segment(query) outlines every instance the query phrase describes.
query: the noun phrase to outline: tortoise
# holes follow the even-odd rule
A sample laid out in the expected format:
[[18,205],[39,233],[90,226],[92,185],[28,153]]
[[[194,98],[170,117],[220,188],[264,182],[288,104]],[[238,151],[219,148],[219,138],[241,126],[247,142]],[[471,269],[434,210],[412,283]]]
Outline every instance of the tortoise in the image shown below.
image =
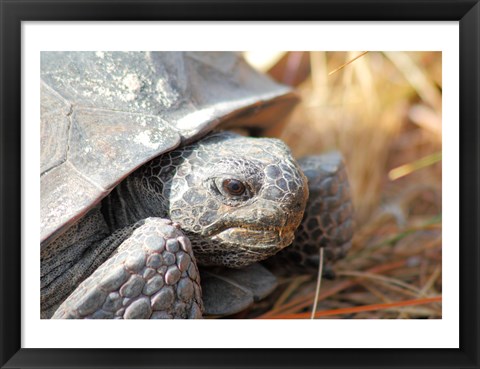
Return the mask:
[[318,267],[318,247],[325,247],[329,263],[343,255],[350,246],[353,231],[352,208],[346,174],[340,155],[334,153],[295,160],[287,146],[278,139],[247,136],[229,131],[233,127],[241,127],[256,135],[283,121],[298,99],[293,92],[250,67],[237,52],[41,52],[41,318],[149,319],[166,318],[200,318],[206,314],[225,315],[240,310],[256,299],[264,297],[275,287],[275,278],[260,262],[269,259],[269,265],[281,270],[304,270]]

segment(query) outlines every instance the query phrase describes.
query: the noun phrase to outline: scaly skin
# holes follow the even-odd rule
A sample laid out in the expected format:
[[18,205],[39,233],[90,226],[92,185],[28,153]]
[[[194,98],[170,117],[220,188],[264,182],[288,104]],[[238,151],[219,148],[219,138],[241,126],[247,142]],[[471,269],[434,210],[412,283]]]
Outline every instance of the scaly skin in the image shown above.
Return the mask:
[[[163,286],[154,294],[160,296],[167,285],[167,272],[162,269],[146,272],[148,257],[140,263],[139,271],[127,269],[128,256],[120,257],[116,255],[147,253],[146,240],[156,233],[155,227],[145,227],[144,220],[157,225],[165,221],[160,218],[168,218],[177,223],[190,240],[196,260],[203,265],[222,265],[230,267],[242,267],[267,258],[292,243],[295,231],[301,222],[308,195],[307,180],[285,145],[280,140],[247,138],[225,132],[210,135],[191,145],[163,155],[140,168],[126,179],[102,202],[101,209],[97,208],[54,242],[43,248],[42,257],[42,317],[49,317],[56,310],[54,317],[84,317],[149,318],[174,316],[183,317],[198,316],[196,306],[201,307],[198,297],[190,294],[186,301],[176,292],[174,299],[184,304],[174,304],[160,314],[155,314],[154,306],[164,306],[143,290],[135,289],[136,296],[125,295],[130,279],[139,280],[133,283],[146,285],[151,278],[163,279]],[[233,179],[242,183],[245,189],[242,193],[233,195],[231,189],[224,185]],[[107,289],[102,283],[113,269],[118,272],[118,279],[107,283]],[[180,281],[190,277],[187,271],[181,271],[180,279],[170,286],[178,292]],[[108,310],[108,300],[121,299],[122,307],[115,305],[116,311]],[[159,244],[167,242],[170,236],[160,234]],[[124,281],[125,273],[121,270],[128,272],[130,276]],[[172,262],[180,268],[176,257]],[[61,254],[61,262],[55,259]]]

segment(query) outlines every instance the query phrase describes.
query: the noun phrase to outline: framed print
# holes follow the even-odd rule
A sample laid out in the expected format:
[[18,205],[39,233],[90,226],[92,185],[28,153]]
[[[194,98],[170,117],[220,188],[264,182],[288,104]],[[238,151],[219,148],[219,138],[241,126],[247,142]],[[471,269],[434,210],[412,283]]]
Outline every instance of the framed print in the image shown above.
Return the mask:
[[479,367],[478,342],[478,133],[480,4],[476,1],[442,1],[384,2],[363,1],[313,2],[184,1],[173,2],[24,2],[2,1],[1,89],[1,264],[1,368],[34,367],[352,367]]

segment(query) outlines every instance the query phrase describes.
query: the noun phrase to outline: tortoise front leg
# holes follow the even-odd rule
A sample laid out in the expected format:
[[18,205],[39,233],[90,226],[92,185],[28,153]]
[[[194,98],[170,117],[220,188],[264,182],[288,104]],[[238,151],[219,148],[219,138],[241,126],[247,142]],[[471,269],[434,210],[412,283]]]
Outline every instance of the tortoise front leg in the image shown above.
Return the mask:
[[85,318],[111,319],[199,318],[202,316],[202,306],[199,274],[193,255],[190,243],[178,227],[168,220],[157,218],[146,218],[142,223],[95,272],[80,284],[55,312],[52,318],[80,319]]
[[324,247],[324,263],[327,267],[324,271],[329,272],[329,266],[336,260],[344,256],[350,247],[354,226],[354,213],[350,193],[350,189],[345,167],[340,153],[336,152],[321,155],[304,157],[298,161],[308,180],[309,196],[302,222],[295,235],[295,239],[292,245],[278,253],[269,263],[274,265],[275,269],[286,274],[293,272],[301,273],[318,271],[319,261],[319,248]]

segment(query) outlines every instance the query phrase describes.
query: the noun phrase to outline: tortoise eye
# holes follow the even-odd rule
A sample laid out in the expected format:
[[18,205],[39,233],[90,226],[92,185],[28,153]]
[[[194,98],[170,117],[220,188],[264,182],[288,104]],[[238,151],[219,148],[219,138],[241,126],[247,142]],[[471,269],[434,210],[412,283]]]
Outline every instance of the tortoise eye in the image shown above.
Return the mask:
[[225,179],[222,184],[223,189],[228,193],[235,196],[239,196],[243,194],[245,191],[245,186],[241,181],[234,179]]

